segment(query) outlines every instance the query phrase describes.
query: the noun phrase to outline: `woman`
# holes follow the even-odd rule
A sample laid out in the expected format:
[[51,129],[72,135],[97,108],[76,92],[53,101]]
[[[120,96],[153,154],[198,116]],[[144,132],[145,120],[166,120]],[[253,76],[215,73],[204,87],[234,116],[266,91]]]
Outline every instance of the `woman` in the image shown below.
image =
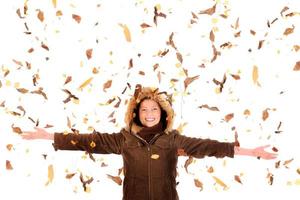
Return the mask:
[[26,132],[21,136],[25,139],[47,139],[54,140],[53,146],[57,150],[83,150],[92,153],[110,154],[109,153],[119,154],[123,156],[124,171],[123,200],[178,200],[176,188],[176,168],[178,156],[177,151],[180,149],[184,150],[185,154],[197,158],[202,158],[206,156],[212,156],[220,158],[227,156],[232,158],[235,155],[245,155],[259,157],[263,159],[275,159],[277,154],[269,153],[264,150],[265,146],[252,149],[246,149],[235,145],[235,143],[227,143],[214,140],[187,137],[179,134],[177,131],[172,129],[174,113],[167,95],[158,91],[158,89],[145,88],[137,87],[134,95],[130,100],[125,118],[126,127],[119,132],[110,134],[97,132],[90,134],[65,134],[59,133],[51,134],[37,127],[35,132]]

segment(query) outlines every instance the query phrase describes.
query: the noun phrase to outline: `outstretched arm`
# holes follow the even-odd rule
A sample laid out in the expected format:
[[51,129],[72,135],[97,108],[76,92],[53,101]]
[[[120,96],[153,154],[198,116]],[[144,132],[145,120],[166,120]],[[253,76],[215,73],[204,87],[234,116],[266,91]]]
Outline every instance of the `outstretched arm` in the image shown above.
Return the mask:
[[41,128],[35,127],[35,131],[26,131],[21,134],[21,137],[24,139],[28,140],[39,139],[50,140],[54,140],[54,134],[52,133],[47,132],[46,130]]
[[266,146],[261,146],[251,149],[244,148],[236,146],[234,148],[234,154],[236,155],[240,155],[251,156],[263,159],[267,159],[267,160],[271,159],[275,159],[277,156],[277,154],[276,153],[272,153],[265,151],[265,148],[269,147],[271,145],[264,145]]

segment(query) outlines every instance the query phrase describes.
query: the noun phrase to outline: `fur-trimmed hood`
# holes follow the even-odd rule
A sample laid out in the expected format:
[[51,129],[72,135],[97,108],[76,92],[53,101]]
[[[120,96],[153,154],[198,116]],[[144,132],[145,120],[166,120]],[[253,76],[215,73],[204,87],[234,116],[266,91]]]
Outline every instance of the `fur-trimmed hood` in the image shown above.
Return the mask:
[[[150,99],[156,101],[160,106],[162,110],[162,114],[164,111],[166,115],[165,118],[166,116],[165,123],[165,133],[167,133],[172,130],[173,120],[174,116],[174,112],[171,105],[171,97],[165,92],[159,92],[158,88],[144,87],[140,86],[142,85],[137,85],[135,89],[135,91],[134,96],[130,99],[125,117],[126,128],[125,129],[130,132],[135,133],[139,132],[142,128],[142,126],[137,124],[135,117],[139,116],[137,114],[138,110],[137,109],[142,100],[146,99]],[[162,117],[164,117],[163,114]]]

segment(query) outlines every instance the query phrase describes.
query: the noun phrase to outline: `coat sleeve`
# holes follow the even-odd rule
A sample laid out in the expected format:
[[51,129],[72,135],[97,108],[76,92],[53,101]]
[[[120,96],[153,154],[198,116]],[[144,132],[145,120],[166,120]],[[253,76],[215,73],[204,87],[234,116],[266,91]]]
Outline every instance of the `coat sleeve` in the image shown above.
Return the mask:
[[96,133],[86,134],[80,134],[68,133],[70,134],[56,133],[54,135],[54,141],[53,145],[55,150],[78,150],[85,151],[89,153],[95,153],[108,154],[112,153],[117,154],[121,154],[122,145],[124,139],[122,133],[111,133],[113,134],[94,132]]
[[234,143],[221,142],[216,140],[207,139],[195,138],[185,136],[177,134],[174,134],[174,143],[175,147],[179,149],[183,149],[184,151],[188,156],[192,156],[196,158],[202,158],[206,156],[214,156],[212,157],[222,158],[226,156],[229,157],[234,157]]

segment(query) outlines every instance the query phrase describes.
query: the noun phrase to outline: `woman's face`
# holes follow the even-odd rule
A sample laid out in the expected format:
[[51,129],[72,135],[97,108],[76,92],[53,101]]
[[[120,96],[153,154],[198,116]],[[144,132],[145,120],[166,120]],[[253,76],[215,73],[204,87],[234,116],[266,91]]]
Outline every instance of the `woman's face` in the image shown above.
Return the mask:
[[151,127],[154,126],[160,122],[161,115],[161,111],[160,107],[157,102],[150,99],[146,99],[142,101],[139,110],[139,119],[143,126],[147,127]]

